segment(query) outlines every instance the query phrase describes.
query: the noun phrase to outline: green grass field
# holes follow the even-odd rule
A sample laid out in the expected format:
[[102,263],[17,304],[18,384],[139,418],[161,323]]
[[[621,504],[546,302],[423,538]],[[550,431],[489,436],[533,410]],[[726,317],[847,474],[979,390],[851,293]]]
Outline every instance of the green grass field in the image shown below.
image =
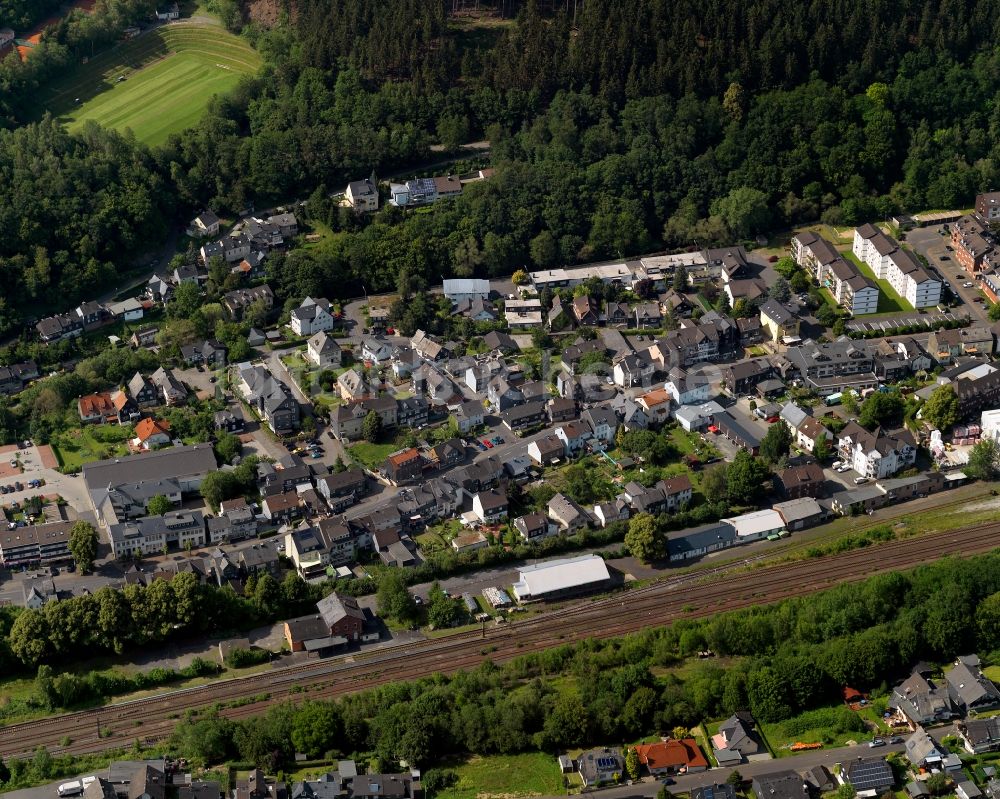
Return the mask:
[[842,253],[845,259],[857,266],[861,273],[877,284],[880,291],[877,313],[889,313],[912,312],[913,308],[907,301],[896,292],[888,281],[878,279],[868,265],[858,259],[853,253],[848,250]]
[[127,439],[134,435],[134,427],[130,425],[108,425],[89,425],[59,434],[50,441],[53,450],[64,472],[78,471],[85,463],[128,454]]
[[439,799],[511,799],[535,795],[564,795],[566,791],[555,757],[547,753],[525,753],[518,755],[499,755],[487,757],[474,757],[463,763],[448,767],[456,772],[458,779],[457,784],[438,792]]
[[199,120],[211,96],[232,91],[243,75],[255,73],[262,59],[245,41],[227,32],[218,24],[177,22],[146,33],[134,40],[122,43],[84,64],[63,80],[55,83],[42,95],[39,112],[49,111],[66,123],[71,132],[91,120],[105,127],[123,131],[130,128],[138,140],[151,145],[161,144],[172,134],[192,126]]

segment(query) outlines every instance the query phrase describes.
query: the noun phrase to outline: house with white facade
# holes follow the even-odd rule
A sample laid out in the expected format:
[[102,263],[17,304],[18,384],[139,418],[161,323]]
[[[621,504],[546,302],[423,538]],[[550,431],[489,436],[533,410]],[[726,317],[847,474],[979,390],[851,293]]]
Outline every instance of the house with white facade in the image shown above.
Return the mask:
[[331,310],[329,301],[323,298],[314,299],[307,296],[298,307],[293,310],[290,315],[290,326],[295,333],[300,336],[310,336],[317,332],[333,330],[335,320]]
[[916,459],[916,447],[910,432],[904,431],[890,435],[884,432],[880,427],[871,432],[852,421],[840,432],[838,440],[838,453],[860,475],[874,479],[880,479],[888,477],[903,469],[913,465]]

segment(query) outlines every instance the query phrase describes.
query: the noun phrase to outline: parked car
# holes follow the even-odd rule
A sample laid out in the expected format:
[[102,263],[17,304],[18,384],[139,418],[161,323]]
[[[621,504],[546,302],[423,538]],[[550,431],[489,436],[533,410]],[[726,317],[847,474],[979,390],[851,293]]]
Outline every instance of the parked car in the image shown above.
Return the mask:
[[885,741],[880,738],[875,738],[868,743],[869,748],[875,748],[885,746]]
[[893,736],[889,739],[889,743],[893,745],[900,744],[904,744],[904,739],[900,736]]
[[854,485],[861,485],[868,482],[869,480],[867,477],[861,476],[854,479]]
[[970,281],[967,281],[963,283],[963,287],[966,288],[970,288],[974,287],[974,283]]
[[946,255],[942,255],[940,258],[941,261],[948,261],[950,260],[950,256]]

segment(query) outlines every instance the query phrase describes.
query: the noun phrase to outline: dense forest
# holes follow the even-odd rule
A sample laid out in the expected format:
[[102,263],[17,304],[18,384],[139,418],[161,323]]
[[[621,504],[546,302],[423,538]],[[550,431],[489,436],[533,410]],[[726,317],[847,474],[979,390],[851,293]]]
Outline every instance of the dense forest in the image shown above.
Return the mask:
[[[501,3],[506,18],[482,24],[449,16],[442,0],[315,0],[295,3],[283,23],[268,29],[235,10],[224,18],[253,42],[266,58],[263,70],[228,97],[215,99],[201,123],[151,153],[126,138],[113,141],[129,168],[109,171],[103,192],[122,197],[138,185],[141,200],[121,204],[119,236],[132,229],[147,246],[155,240],[152,218],[175,223],[205,205],[223,213],[293,197],[310,198],[309,215],[336,231],[320,248],[295,252],[271,265],[285,299],[311,292],[337,297],[375,290],[416,291],[447,273],[497,275],[528,264],[540,266],[752,238],[756,233],[816,218],[847,225],[902,210],[967,205],[977,191],[1000,185],[1000,51],[995,46],[1000,23],[985,0],[912,0],[902,3],[794,3],[789,0],[758,0],[739,6],[662,0]],[[8,309],[58,284],[67,298],[91,290],[98,265],[109,275],[128,264],[136,242],[67,238],[66,233],[90,227],[93,210],[75,208],[77,180],[37,181],[33,169],[11,169],[13,195],[35,194],[53,222],[0,243],[0,256],[30,264],[41,247],[58,265],[52,271],[9,269]],[[483,137],[491,140],[495,179],[469,187],[458,199],[406,214],[391,208],[362,221],[324,201],[350,179],[427,160],[429,143],[456,144]],[[88,173],[95,132],[74,136],[70,146],[45,124],[24,126],[12,152]],[[66,29],[53,33],[51,47],[74,51]],[[9,309],[0,329],[14,325]],[[7,118],[21,120],[13,103]],[[57,284],[64,271],[76,279]]]
[[63,0],[0,0],[0,28],[7,27],[14,29],[19,34],[58,9],[62,4]]

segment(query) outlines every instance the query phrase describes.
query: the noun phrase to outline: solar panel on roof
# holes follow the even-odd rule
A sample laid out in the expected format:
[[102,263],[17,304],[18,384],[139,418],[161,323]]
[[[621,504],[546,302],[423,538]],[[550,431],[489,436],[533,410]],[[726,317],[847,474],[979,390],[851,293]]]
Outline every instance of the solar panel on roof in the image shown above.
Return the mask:
[[887,764],[879,759],[855,764],[850,770],[850,782],[856,791],[869,790],[885,786],[887,782],[891,783],[891,776],[888,772]]
[[615,758],[607,757],[601,757],[597,759],[597,767],[602,770],[612,769],[617,767],[617,761]]

